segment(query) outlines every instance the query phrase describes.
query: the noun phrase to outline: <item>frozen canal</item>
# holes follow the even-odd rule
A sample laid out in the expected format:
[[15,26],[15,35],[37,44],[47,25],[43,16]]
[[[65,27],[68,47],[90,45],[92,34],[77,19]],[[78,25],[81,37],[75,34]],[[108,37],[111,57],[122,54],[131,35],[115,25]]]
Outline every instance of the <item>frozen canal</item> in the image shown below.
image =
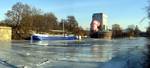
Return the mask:
[[88,39],[77,41],[48,41],[32,42],[32,43],[29,41],[19,41],[15,40],[10,42],[0,42],[0,68],[148,68],[148,67],[150,60],[150,54],[149,56],[150,50],[147,48],[150,48],[150,40],[145,38],[134,38],[132,39],[126,38],[122,39],[107,40],[95,39]]

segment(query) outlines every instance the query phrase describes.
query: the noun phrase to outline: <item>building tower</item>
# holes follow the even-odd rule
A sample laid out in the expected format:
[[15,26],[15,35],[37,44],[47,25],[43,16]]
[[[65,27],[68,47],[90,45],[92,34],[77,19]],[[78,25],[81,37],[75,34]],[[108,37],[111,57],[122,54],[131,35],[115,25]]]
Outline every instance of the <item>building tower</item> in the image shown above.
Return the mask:
[[[103,13],[94,13],[92,17],[92,22],[91,22],[91,31],[94,31],[97,27],[98,31],[104,31],[108,29],[108,16]],[[95,21],[98,22],[99,24],[97,24],[95,25]],[[96,27],[95,27],[96,26]],[[97,30],[96,31],[97,31]]]
[[90,26],[90,35],[89,33],[91,39],[92,38],[102,38],[111,39],[112,33],[113,32],[109,31],[108,26],[108,16],[103,13],[94,13],[92,17],[92,20]]

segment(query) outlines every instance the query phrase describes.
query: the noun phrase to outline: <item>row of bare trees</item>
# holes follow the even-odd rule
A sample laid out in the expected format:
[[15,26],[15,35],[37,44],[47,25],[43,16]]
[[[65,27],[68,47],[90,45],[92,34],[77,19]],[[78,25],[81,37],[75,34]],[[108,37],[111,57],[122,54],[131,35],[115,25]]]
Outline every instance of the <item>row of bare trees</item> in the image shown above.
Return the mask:
[[129,27],[123,30],[119,24],[115,24],[113,25],[112,26],[112,32],[113,36],[112,34],[113,38],[127,37],[136,36],[140,36],[141,31],[139,30],[138,26],[131,25],[127,26]]
[[6,14],[6,19],[0,22],[1,25],[4,25],[12,27],[12,35],[13,39],[25,39],[29,37],[30,37],[33,32],[39,33],[41,32],[50,33],[50,30],[62,30],[62,23],[64,23],[65,27],[65,31],[68,32],[72,33],[73,34],[79,35],[80,34],[84,35],[87,33],[82,29],[83,28],[79,26],[77,21],[74,16],[68,16],[67,19],[62,19],[60,22],[58,21],[56,16],[52,13],[43,13],[41,10],[41,9],[34,8],[28,5],[29,4],[24,4],[20,2],[16,3],[16,4],[12,6],[11,10],[8,10]]
[[[140,35],[146,37],[150,37],[150,22],[148,22],[149,24],[146,30],[146,32],[141,32],[137,26],[136,27],[133,25],[128,26],[128,27],[124,33],[123,31],[119,24],[115,24],[112,26],[113,36],[115,37],[119,37],[130,36],[139,36]],[[146,6],[147,16],[150,21],[150,0],[148,0],[148,6]],[[144,24],[144,23],[143,22],[143,24]],[[123,35],[124,36],[122,36],[122,35]]]

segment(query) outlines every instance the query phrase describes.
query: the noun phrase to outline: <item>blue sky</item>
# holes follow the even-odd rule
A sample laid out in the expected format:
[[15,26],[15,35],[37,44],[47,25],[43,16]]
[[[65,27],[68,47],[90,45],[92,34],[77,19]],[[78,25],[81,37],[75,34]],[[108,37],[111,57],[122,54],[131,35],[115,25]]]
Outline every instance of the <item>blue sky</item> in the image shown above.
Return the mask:
[[64,20],[67,16],[72,15],[74,15],[76,18],[80,26],[84,27],[85,28],[89,28],[91,20],[92,14],[95,13],[103,12],[104,13],[107,15],[108,15],[109,26],[111,27],[111,25],[117,23],[115,24],[119,24],[124,28],[128,27],[127,26],[132,24],[137,25],[143,30],[148,26],[148,20],[143,21],[143,23],[139,24],[140,20],[147,15],[145,7],[148,5],[147,1],[149,0],[0,0],[0,20],[4,19],[5,17],[5,15],[4,14],[8,11],[6,10],[10,10],[13,5],[17,2],[20,2],[25,3],[32,6],[40,9],[44,12],[53,12],[58,19],[59,20],[63,18]]

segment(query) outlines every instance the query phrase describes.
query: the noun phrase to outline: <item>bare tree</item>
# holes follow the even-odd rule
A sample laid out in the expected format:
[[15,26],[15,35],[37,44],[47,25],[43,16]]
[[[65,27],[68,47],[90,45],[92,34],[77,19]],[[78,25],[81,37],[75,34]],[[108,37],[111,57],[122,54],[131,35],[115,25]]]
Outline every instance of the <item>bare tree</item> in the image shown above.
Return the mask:
[[123,33],[122,30],[122,29],[119,24],[113,24],[112,26],[112,30],[113,36],[114,38],[119,37],[121,37]]
[[[150,0],[148,0],[148,6],[146,7],[147,9],[147,15],[150,20]],[[147,34],[150,35],[150,23],[149,21],[149,25],[147,29]]]
[[7,11],[6,15],[8,19],[8,21],[9,19],[11,23],[16,26],[20,25],[21,21],[23,18],[24,16],[25,18],[25,16],[30,14],[31,10],[30,6],[29,6],[26,4],[24,4],[20,2],[16,3],[15,5],[13,5],[12,9]]
[[67,20],[68,31],[75,33],[75,29],[78,27],[78,23],[74,16],[69,16],[68,15]]

